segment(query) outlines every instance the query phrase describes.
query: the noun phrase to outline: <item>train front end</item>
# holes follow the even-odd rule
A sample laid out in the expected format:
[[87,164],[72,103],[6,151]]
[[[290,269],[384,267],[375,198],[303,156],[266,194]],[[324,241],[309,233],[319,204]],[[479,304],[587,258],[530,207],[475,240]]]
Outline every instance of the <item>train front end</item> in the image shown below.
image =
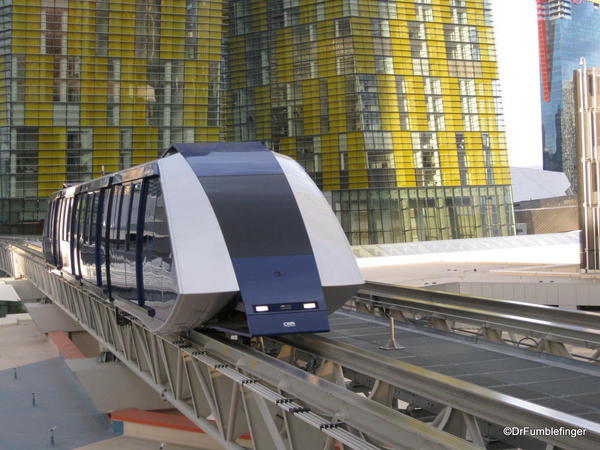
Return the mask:
[[252,336],[329,331],[328,315],[349,299],[364,282],[342,229],[323,195],[301,166],[291,159],[272,152],[259,143],[211,143],[207,144],[176,144],[165,153],[159,164],[168,215],[180,295],[169,320],[174,326],[189,325],[190,317],[194,318],[193,326],[203,326],[243,335]]

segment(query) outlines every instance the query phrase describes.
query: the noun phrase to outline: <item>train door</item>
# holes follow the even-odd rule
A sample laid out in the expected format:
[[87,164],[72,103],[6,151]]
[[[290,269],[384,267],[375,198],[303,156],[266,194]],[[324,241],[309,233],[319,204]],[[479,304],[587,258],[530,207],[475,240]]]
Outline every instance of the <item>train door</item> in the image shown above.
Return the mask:
[[68,226],[69,226],[69,250],[71,265],[71,272],[73,275],[77,275],[77,262],[75,257],[75,253],[77,234],[78,209],[79,205],[78,196],[74,196],[72,199],[71,210],[71,214]]
[[[138,270],[138,251],[141,241],[139,234],[140,210],[142,206],[142,182],[136,182],[131,185],[131,204],[129,218],[127,226],[127,234],[126,245],[124,253],[124,259],[126,270],[126,290],[125,297],[130,300],[137,302],[139,298],[138,293],[138,281],[137,276]],[[143,221],[143,215],[141,220]]]
[[61,202],[63,206],[61,214],[60,241],[60,247],[61,267],[67,271],[72,272],[70,254],[70,222],[72,203],[72,198],[63,198]]
[[61,221],[63,205],[63,198],[58,198],[54,201],[56,202],[56,206],[53,219],[52,235],[53,250],[55,265],[59,268],[61,268],[61,263],[62,261],[60,253],[60,239]]
[[81,254],[80,256],[81,246],[82,218],[85,212],[85,201],[87,196],[84,194],[80,194],[75,197],[75,203],[74,207],[75,211],[73,219],[73,227],[72,248],[73,262],[74,274],[79,280],[81,277]]
[[43,243],[43,248],[44,252],[45,260],[49,263],[56,265],[56,262],[54,258],[54,249],[52,237],[53,224],[54,210],[56,206],[56,200],[49,201],[47,217],[44,224]]
[[87,204],[84,226],[84,237],[82,243],[81,257],[83,268],[83,277],[85,281],[96,284],[96,263],[95,259],[96,227],[96,222],[99,193],[95,192],[87,193],[88,199],[88,206]]
[[114,237],[110,244],[110,262],[111,284],[111,292],[116,295],[125,298],[126,288],[127,288],[126,275],[125,252],[127,240],[127,227],[132,208],[131,199],[132,186],[128,185],[118,186],[120,193],[118,202],[118,206],[114,209],[116,214]]

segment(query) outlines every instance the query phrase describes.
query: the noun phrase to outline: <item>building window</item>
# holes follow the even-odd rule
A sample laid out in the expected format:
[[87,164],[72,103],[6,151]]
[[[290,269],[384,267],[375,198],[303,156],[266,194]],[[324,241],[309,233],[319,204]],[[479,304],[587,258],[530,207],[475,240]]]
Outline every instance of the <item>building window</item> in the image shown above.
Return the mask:
[[299,20],[299,7],[298,0],[283,0],[283,14],[284,26],[294,26],[298,24]]
[[53,60],[53,102],[65,102],[66,100],[67,61],[66,57],[55,56]]
[[411,54],[412,58],[427,58],[428,56],[427,44],[426,41],[411,41],[410,45],[411,47]]
[[441,186],[442,181],[437,141],[437,137],[436,133],[418,132],[412,133],[413,152],[413,156],[415,167],[416,182],[417,186]]
[[468,17],[466,8],[462,7],[456,7],[451,9],[451,21],[452,23],[463,24],[467,24],[468,22]]
[[108,85],[107,121],[108,126],[118,126],[120,118],[120,105],[119,107],[120,99],[120,61],[116,59],[109,60]]
[[431,6],[427,5],[418,4],[416,5],[415,6],[415,11],[416,19],[419,21],[425,21],[429,22],[433,21],[433,11]]
[[294,71],[295,79],[299,81],[300,80],[308,79],[317,77],[317,48],[315,43],[303,43],[295,45],[294,51]]
[[408,99],[406,95],[406,82],[402,76],[396,76],[396,88],[398,103],[398,109],[400,113],[400,128],[403,132],[410,129],[409,106]]
[[319,81],[319,90],[320,112],[320,130],[321,134],[329,133],[329,105],[328,84],[328,80],[325,78],[321,78]]
[[493,154],[491,149],[490,136],[486,133],[482,133],[481,137],[482,139],[482,145],[484,157],[484,163],[486,171],[486,183],[489,185],[493,185],[495,181],[493,166]]
[[[247,33],[250,31],[250,18],[248,10],[248,0],[239,0],[232,2],[233,12],[233,35],[239,35]],[[191,3],[196,3],[196,0],[187,0],[188,4]]]
[[393,148],[392,137],[390,132],[363,132],[367,161],[367,167],[371,169],[390,169],[395,167],[395,162]]
[[320,173],[322,171],[321,160],[321,145],[320,136],[316,136],[312,137],[300,137],[296,139],[296,144],[297,160],[306,170],[310,174]]
[[42,0],[41,31],[41,53],[49,55],[61,55],[66,53],[67,37],[67,0]]
[[22,197],[32,197],[37,196],[38,158],[38,129],[34,127],[17,127],[12,129],[11,144],[15,151],[11,163],[13,173],[15,173],[14,184],[11,188],[11,195]]
[[375,56],[375,67],[376,73],[383,74],[394,74],[394,69],[393,58],[390,56]]
[[318,1],[315,6],[316,8],[316,20],[319,21],[325,20],[325,2],[323,1]]
[[440,78],[425,77],[424,80],[424,84],[425,100],[428,124],[428,128],[432,131],[445,131],[445,121],[441,86]]
[[12,74],[12,101],[21,102],[25,102],[26,80],[26,70],[25,55],[14,55],[12,58],[12,65],[11,70]]
[[469,185],[468,164],[468,156],[466,150],[465,139],[463,133],[456,133],[456,143],[458,160],[459,170],[460,179],[461,185]]
[[381,19],[372,19],[371,21],[372,37],[382,37],[389,38],[390,36],[389,24],[389,20]]
[[96,56],[107,56],[109,21],[109,5],[108,0],[96,0]]
[[147,80],[147,83],[145,95],[147,124],[150,126],[158,126],[162,125],[163,113],[164,89],[164,66],[159,60],[155,60],[148,63],[146,76]]
[[158,58],[160,47],[160,16],[161,0],[136,0],[136,29],[135,42],[136,56],[142,58]]
[[128,168],[132,166],[132,153],[133,149],[132,140],[132,132],[131,128],[122,128],[120,131],[120,137],[119,160],[119,169],[122,170]]
[[185,58],[190,59],[197,59],[197,31],[198,21],[197,0],[186,0],[185,34]]
[[233,89],[232,92],[233,125],[234,129],[234,139],[237,141],[241,141],[256,140],[256,133],[254,115],[254,97],[252,88]]
[[359,112],[360,116],[360,129],[365,130],[381,130],[381,125],[380,108],[376,76],[371,74],[356,75],[356,83],[355,87],[357,95],[356,96],[358,102],[356,105],[355,110]]
[[83,182],[92,178],[92,129],[83,129],[81,130],[67,130],[66,167],[66,181],[69,183]]
[[379,11],[378,17],[383,17],[389,19],[398,19],[396,4],[396,0],[387,1],[385,0],[381,0],[377,2]]
[[412,59],[413,71],[414,75],[423,76],[428,76],[429,74],[429,60],[427,59],[415,58]]
[[351,36],[351,22],[350,18],[346,17],[342,18],[335,21],[335,37],[342,37]]
[[459,82],[464,125],[466,131],[479,131],[480,127],[479,122],[479,114],[474,80],[470,79],[461,79]]
[[216,61],[210,61],[209,65],[207,103],[208,103],[207,110],[208,119],[207,122],[207,126],[212,127],[216,127],[220,126],[220,101],[221,79],[221,69],[220,62]]
[[343,0],[343,15],[346,16],[358,16],[359,14],[359,7],[358,0]]
[[354,59],[353,55],[349,55],[345,56],[338,56],[336,59],[336,69],[337,75],[343,75],[350,74],[354,73]]
[[410,40],[426,40],[426,33],[425,24],[421,22],[409,22],[408,27],[409,25],[409,36]]
[[74,103],[78,103],[80,100],[80,56],[69,56],[67,60],[67,102]]

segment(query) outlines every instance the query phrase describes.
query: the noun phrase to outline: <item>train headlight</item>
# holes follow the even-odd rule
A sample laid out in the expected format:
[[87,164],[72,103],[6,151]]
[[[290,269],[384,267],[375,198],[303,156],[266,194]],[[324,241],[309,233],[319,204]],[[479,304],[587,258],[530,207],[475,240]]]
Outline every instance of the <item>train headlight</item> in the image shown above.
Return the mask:
[[303,306],[304,309],[315,309],[317,308],[317,304],[314,302],[310,302],[308,303],[304,303]]
[[255,306],[255,311],[258,312],[268,312],[269,310],[269,306],[265,305],[261,305],[259,306]]

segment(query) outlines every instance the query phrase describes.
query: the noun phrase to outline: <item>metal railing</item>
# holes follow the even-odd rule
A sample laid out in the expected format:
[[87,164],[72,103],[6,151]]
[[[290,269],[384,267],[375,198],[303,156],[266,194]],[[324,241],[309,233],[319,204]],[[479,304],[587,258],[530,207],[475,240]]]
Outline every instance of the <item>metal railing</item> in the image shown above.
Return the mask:
[[544,350],[564,356],[568,356],[568,352],[562,346],[558,352],[556,344],[571,344],[578,347],[600,350],[600,314],[514,301],[493,299],[383,283],[367,282],[354,298],[349,307],[361,312],[366,312],[393,317],[397,319],[405,319],[404,313],[409,313],[420,318],[430,318],[432,326],[450,331],[454,323],[469,324],[480,327],[482,336],[500,342],[502,331],[514,333],[539,339],[537,350]]

